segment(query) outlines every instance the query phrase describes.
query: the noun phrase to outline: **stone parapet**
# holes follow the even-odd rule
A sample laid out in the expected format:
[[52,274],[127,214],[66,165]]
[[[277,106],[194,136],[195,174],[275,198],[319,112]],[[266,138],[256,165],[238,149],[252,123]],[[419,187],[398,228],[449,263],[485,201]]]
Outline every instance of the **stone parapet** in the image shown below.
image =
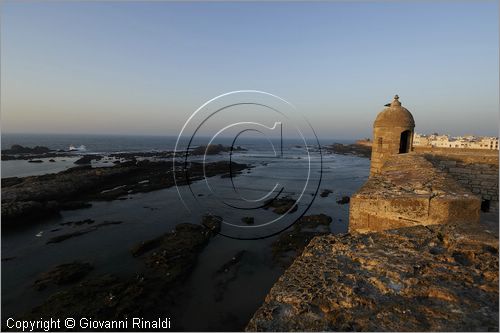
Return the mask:
[[378,231],[409,226],[464,222],[469,223],[479,223],[481,201],[479,197],[475,195],[458,183],[444,172],[439,170],[423,156],[415,153],[390,156],[379,173],[371,176],[367,182],[351,197],[350,208],[349,230],[359,232]]
[[329,235],[315,237],[272,288],[261,306],[246,327],[246,331],[498,331],[498,237],[478,224],[419,226],[366,234]]
[[499,184],[499,157],[498,152],[493,151],[479,152],[449,152],[435,151],[431,153],[425,153],[422,155],[431,162],[436,168],[447,173],[460,184],[471,192],[480,196],[483,201],[488,201],[489,211],[498,211],[499,196],[498,192]]

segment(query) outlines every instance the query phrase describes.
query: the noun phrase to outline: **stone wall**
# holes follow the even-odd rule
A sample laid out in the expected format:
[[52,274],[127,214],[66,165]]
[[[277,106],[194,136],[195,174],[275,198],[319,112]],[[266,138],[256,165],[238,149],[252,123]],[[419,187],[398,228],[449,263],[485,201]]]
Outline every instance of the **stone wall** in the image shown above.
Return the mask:
[[446,172],[465,188],[475,194],[479,195],[483,201],[489,200],[489,211],[498,211],[499,203],[499,196],[498,192],[499,182],[499,157],[497,152],[468,152],[464,151],[458,152],[446,152],[441,150],[423,154],[438,169]]
[[425,227],[418,226],[367,234],[328,235],[315,237],[271,289],[264,302],[247,325],[246,331],[498,331],[498,237],[490,230],[483,230],[479,224],[467,224],[457,225],[448,224]]
[[424,156],[414,153],[407,154],[395,155],[387,160],[379,173],[371,176],[365,184],[351,197],[350,206],[349,231],[363,232],[378,231],[409,226],[467,222],[471,223],[479,222],[481,200],[462,186],[446,173],[436,168]]
[[467,148],[443,147],[418,146],[413,145],[413,151],[420,153],[441,154],[472,154],[478,156],[482,155],[486,156],[497,155],[498,157],[498,150],[481,149]]

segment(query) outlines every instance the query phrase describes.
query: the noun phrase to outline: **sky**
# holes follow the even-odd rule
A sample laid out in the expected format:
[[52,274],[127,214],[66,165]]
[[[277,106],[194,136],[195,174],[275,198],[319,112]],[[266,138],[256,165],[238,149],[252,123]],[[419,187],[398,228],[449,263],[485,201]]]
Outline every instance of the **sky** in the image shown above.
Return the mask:
[[190,114],[211,98],[233,90],[252,89],[272,93],[292,103],[322,138],[354,139],[371,136],[374,118],[396,93],[415,118],[417,132],[426,133],[472,134],[498,136],[499,108],[499,46],[498,1],[476,1],[410,2],[403,1],[367,2],[183,2],[58,2],[2,1],[0,46],[1,66],[1,128],[3,133],[69,133],[177,135]]

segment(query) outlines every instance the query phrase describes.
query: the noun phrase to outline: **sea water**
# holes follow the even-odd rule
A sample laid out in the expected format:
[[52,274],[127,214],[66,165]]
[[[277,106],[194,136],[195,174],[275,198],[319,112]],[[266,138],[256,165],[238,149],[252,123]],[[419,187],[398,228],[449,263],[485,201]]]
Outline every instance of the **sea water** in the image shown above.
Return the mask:
[[[130,256],[130,248],[140,242],[170,231],[179,223],[200,223],[199,218],[183,206],[176,188],[172,187],[154,192],[133,194],[119,200],[104,202],[93,202],[90,208],[61,212],[60,216],[52,217],[38,223],[2,233],[2,259],[12,258],[2,262],[2,313],[4,317],[25,313],[45,300],[54,290],[37,291],[31,286],[40,274],[59,264],[78,260],[91,262],[96,268],[89,276],[107,273],[125,277],[133,276],[143,268],[141,260]],[[269,289],[283,272],[283,268],[273,260],[271,246],[279,235],[259,240],[238,240],[217,235],[200,254],[195,268],[185,283],[185,293],[179,302],[180,312],[172,322],[186,330],[241,330],[262,302]],[[276,183],[285,184],[285,193],[294,196],[302,188],[305,170],[312,164],[311,183],[321,179],[319,190],[328,189],[334,192],[326,197],[316,196],[305,215],[322,213],[332,217],[331,233],[347,232],[348,205],[340,205],[336,201],[355,192],[367,180],[370,160],[363,158],[314,152],[310,162],[304,158],[304,148],[294,142],[284,140],[285,158],[273,158],[268,146],[264,141],[253,140],[241,145],[248,150],[233,156],[236,162],[252,164],[253,168],[236,177],[234,181],[245,197],[256,198]],[[135,151],[173,150],[176,137],[47,136],[8,136],[2,136],[2,149],[18,144],[25,146],[43,145],[53,149],[66,149],[71,144],[75,146],[85,145],[88,153],[100,153]],[[205,180],[192,183],[192,191],[204,195],[199,198],[208,207],[215,207],[216,202],[234,197],[234,188],[227,178],[216,176],[208,179],[214,192],[208,191]],[[45,244],[49,238],[72,231],[79,227],[61,227],[60,223],[88,219],[94,219],[97,223],[105,221],[123,221],[122,224],[100,228],[96,231],[55,244]],[[73,166],[71,160],[61,161],[43,163],[53,165],[52,169],[41,170],[39,165],[22,161],[2,161],[2,178],[5,170],[10,170],[9,177],[52,172]],[[245,251],[236,278],[229,283],[221,298],[216,296],[216,281],[212,278],[217,270],[241,250]],[[257,223],[276,215],[271,211],[261,209],[251,212]],[[239,214],[229,207],[218,206],[216,213],[230,217]],[[229,159],[228,153],[208,157],[209,161]],[[9,163],[17,163],[17,167],[8,168]]]

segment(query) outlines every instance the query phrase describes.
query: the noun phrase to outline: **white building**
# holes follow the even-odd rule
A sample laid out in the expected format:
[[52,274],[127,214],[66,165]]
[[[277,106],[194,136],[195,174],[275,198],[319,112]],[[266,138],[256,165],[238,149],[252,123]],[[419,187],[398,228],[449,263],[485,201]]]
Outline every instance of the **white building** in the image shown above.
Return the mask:
[[452,137],[449,135],[437,135],[439,134],[426,135],[415,133],[413,143],[414,146],[432,147],[445,148],[459,148],[480,149],[497,150],[499,149],[498,142],[499,141],[498,137],[478,137],[470,135],[458,137]]

